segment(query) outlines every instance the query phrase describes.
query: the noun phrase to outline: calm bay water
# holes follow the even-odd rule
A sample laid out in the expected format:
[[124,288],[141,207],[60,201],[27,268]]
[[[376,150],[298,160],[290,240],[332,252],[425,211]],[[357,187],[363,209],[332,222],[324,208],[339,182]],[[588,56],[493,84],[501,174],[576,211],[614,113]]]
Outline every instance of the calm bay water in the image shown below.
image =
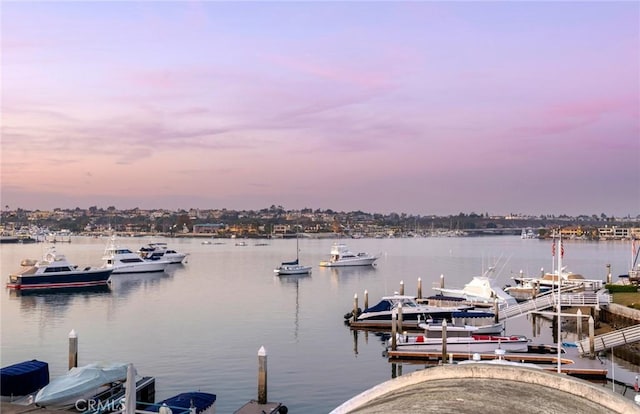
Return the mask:
[[[326,413],[358,393],[391,378],[393,368],[382,355],[384,344],[374,333],[352,332],[344,324],[343,315],[352,309],[354,293],[358,295],[362,307],[363,293],[367,289],[371,305],[381,296],[397,291],[404,280],[406,294],[416,294],[418,277],[422,279],[423,295],[429,296],[443,273],[447,287],[460,287],[497,261],[495,276],[502,286],[521,270],[532,275],[552,268],[551,242],[508,236],[467,238],[358,239],[345,241],[352,250],[383,254],[375,268],[326,269],[316,265],[328,256],[333,240],[300,239],[300,263],[314,265],[311,276],[277,277],[272,271],[281,261],[295,259],[296,240],[271,240],[264,247],[249,239],[245,247],[235,246],[234,240],[223,240],[224,244],[203,245],[199,239],[121,238],[118,243],[134,250],[151,241],[164,241],[177,250],[190,253],[185,265],[174,265],[164,273],[149,275],[113,275],[111,289],[101,292],[17,294],[4,288],[1,299],[1,367],[33,358],[48,362],[52,379],[67,372],[68,333],[74,328],[79,338],[79,365],[100,361],[133,362],[140,375],[156,377],[156,401],[181,392],[199,390],[217,394],[217,413],[231,413],[249,400],[257,398],[257,352],[264,345],[268,356],[268,400],[283,402],[292,413]],[[629,270],[632,251],[628,243],[565,241],[564,263],[569,270],[587,277],[605,279],[609,263],[614,277]],[[72,243],[58,244],[57,250],[78,265],[99,264],[107,239],[74,237]],[[0,248],[3,283],[23,258],[41,258],[46,244],[15,245],[3,244]],[[508,322],[507,333],[526,335],[541,343],[552,343],[551,328],[541,329],[534,338],[531,322],[524,317]],[[615,378],[631,383],[637,367],[615,364]],[[415,365],[404,365],[404,374],[422,367]]]

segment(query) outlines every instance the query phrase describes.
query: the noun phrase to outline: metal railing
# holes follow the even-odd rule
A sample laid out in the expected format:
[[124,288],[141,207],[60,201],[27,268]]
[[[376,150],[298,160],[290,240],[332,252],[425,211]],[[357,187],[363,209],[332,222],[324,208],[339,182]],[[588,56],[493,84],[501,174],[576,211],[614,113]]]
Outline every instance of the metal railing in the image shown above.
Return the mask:
[[[557,305],[558,300],[557,293],[555,292],[537,298],[501,309],[499,315],[499,320],[505,320],[532,312],[551,308]],[[561,293],[560,298],[560,303],[562,307],[583,306],[596,306],[607,305],[611,303],[611,296],[606,290],[595,292],[567,293],[563,290],[566,293]],[[567,291],[571,291],[570,287]]]
[[[594,347],[593,351],[596,352],[640,341],[640,324],[600,335],[594,337]],[[590,339],[587,338],[577,342],[577,346],[580,354],[586,354],[590,352]]]

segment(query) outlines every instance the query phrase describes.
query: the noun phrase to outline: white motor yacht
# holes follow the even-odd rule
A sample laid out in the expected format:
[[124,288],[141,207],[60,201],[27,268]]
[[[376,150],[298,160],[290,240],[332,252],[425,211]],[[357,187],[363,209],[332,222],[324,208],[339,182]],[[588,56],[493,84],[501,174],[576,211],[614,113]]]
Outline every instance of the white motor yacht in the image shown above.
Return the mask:
[[173,249],[168,249],[167,243],[161,242],[156,242],[154,243],[150,243],[140,248],[138,252],[143,259],[154,260],[165,260],[172,264],[176,264],[183,263],[188,255],[187,253],[180,253]]
[[319,265],[322,267],[332,267],[355,266],[369,266],[374,265],[374,262],[379,258],[377,256],[362,252],[360,253],[355,253],[349,250],[345,244],[341,243],[333,243],[330,253],[330,259],[327,261],[321,261]]
[[103,263],[102,267],[113,269],[112,274],[133,273],[141,273],[162,272],[171,263],[166,260],[153,260],[143,259],[140,255],[125,247],[119,246],[115,243],[115,238],[111,238],[110,242],[105,249],[102,259]]

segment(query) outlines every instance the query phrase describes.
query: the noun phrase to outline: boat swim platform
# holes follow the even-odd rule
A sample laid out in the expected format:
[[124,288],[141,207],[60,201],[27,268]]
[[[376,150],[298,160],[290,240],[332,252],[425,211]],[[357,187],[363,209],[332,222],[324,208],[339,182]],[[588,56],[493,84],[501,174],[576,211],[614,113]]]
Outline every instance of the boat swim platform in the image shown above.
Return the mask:
[[351,398],[333,410],[330,414],[387,414],[391,412],[419,412],[473,414],[482,412],[531,414],[548,413],[614,414],[627,414],[640,413],[640,406],[635,405],[633,401],[598,384],[549,371],[517,366],[481,364],[446,364],[412,372],[381,383]]

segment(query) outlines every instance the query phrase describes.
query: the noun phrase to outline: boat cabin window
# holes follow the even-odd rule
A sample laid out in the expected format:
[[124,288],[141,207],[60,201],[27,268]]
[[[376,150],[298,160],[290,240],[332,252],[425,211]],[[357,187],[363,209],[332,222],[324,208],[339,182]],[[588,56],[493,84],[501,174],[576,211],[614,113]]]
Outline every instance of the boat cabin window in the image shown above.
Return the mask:
[[123,263],[135,263],[142,262],[144,261],[140,258],[125,258],[120,261]]
[[66,266],[62,266],[60,267],[47,267],[44,272],[45,273],[63,272],[67,272],[72,270],[70,267]]

